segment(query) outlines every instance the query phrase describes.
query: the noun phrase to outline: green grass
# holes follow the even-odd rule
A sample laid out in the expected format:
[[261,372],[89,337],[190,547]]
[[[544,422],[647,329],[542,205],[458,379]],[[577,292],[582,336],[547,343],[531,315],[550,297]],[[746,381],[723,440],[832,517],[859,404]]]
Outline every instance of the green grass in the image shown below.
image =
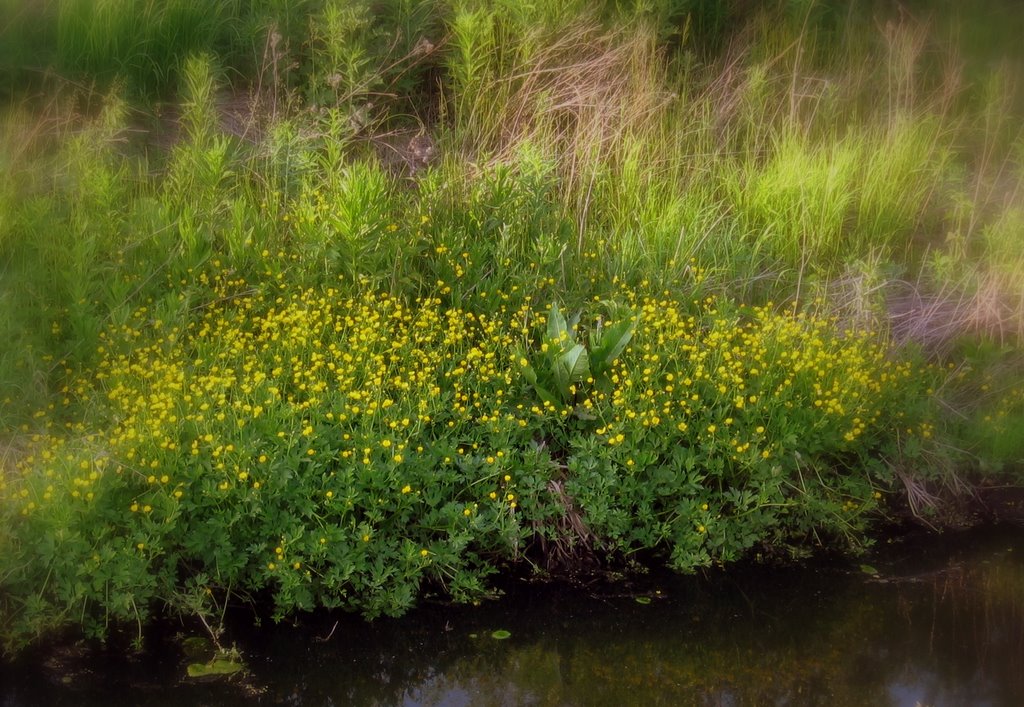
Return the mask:
[[[279,615],[320,605],[398,614],[429,584],[464,600],[486,591],[486,576],[512,562],[567,565],[592,552],[617,561],[652,548],[680,571],[736,559],[753,549],[795,556],[824,543],[857,551],[887,512],[941,513],[926,503],[966,479],[1016,472],[1024,460],[1011,432],[1024,400],[1019,352],[1024,310],[1019,103],[1006,71],[974,84],[972,57],[957,61],[955,40],[920,18],[880,17],[868,4],[843,13],[830,4],[789,2],[752,11],[742,3],[518,4],[413,1],[221,4],[208,24],[195,3],[68,2],[32,9],[7,3],[6,27],[35,27],[4,49],[11,64],[0,128],[0,417],[5,445],[0,486],[2,630],[11,646],[70,622],[102,634],[109,620],[140,622],[158,605],[206,616],[219,603],[269,597]],[[637,316],[635,338],[605,367],[599,333]],[[554,302],[582,318],[560,338],[544,332]]]

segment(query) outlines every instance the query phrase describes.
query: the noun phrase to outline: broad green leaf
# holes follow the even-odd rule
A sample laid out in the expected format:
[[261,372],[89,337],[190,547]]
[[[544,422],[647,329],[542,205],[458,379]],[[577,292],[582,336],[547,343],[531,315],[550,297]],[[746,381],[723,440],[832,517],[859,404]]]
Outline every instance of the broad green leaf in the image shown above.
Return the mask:
[[534,388],[541,400],[555,406],[560,405],[560,400],[548,390],[542,386],[534,383]]
[[566,321],[557,304],[553,302],[549,310],[547,335],[549,340],[554,341],[560,341],[563,333],[568,333],[568,327]]
[[527,363],[526,365],[521,365],[521,370],[524,378],[532,385],[536,385],[538,381],[536,372],[532,366]]
[[569,387],[573,384],[585,380],[589,374],[589,358],[584,346],[576,343],[572,348],[559,357],[556,362],[554,371],[556,384],[564,399],[569,397]]
[[569,371],[569,377],[570,383],[577,383],[586,380],[590,373],[589,355],[585,347],[581,344],[577,344],[561,357]]
[[243,666],[238,662],[228,659],[218,658],[206,663],[194,663],[187,666],[187,673],[190,678],[204,678],[225,675],[229,675],[242,670]]
[[619,321],[604,328],[599,338],[592,340],[591,352],[590,356],[592,369],[595,375],[599,375],[608,369],[629,343],[636,329],[639,318],[631,318]]
[[581,316],[581,312],[577,312],[569,318],[567,325],[567,331],[571,340],[575,341],[576,339],[575,335]]

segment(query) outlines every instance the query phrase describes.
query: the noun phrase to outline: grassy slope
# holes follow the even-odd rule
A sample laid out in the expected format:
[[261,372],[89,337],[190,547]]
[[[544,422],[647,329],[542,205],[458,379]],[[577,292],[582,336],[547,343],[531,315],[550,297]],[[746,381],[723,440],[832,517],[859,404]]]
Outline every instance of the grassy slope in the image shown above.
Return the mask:
[[[120,78],[98,94],[64,86],[44,102],[21,98],[7,106],[0,150],[0,253],[3,259],[0,421],[9,431],[3,484],[5,633],[15,641],[79,615],[98,631],[109,617],[139,621],[158,598],[178,610],[203,613],[239,596],[268,591],[281,613],[322,603],[394,613],[409,605],[423,581],[461,597],[474,595],[497,563],[524,557],[554,564],[657,547],[680,569],[735,559],[755,544],[789,553],[824,542],[857,547],[889,495],[922,510],[966,465],[989,472],[1022,459],[1011,431],[1024,412],[1015,343],[1021,327],[1021,148],[1008,69],[975,86],[950,62],[935,60],[946,36],[915,17],[876,22],[868,7],[842,15],[823,5],[788,4],[770,12],[708,2],[598,13],[588,2],[495,9],[481,3],[398,2],[370,8],[350,3],[230,6],[213,26],[196,25],[192,2],[134,6],[113,24],[89,3],[65,2],[20,65],[48,62],[83,84]],[[639,316],[636,333],[610,370],[599,370],[603,326]],[[160,123],[139,99],[179,87],[178,119]],[[582,313],[579,332],[546,329],[552,300]],[[159,142],[137,132],[156,123]]]

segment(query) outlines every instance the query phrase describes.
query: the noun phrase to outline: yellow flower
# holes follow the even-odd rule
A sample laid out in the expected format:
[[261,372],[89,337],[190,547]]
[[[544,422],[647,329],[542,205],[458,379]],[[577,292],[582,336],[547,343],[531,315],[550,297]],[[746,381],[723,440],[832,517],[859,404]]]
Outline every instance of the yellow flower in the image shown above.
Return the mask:
[[422,557],[426,557],[430,554],[428,550],[424,548],[425,549],[421,549],[420,554]]
[[403,494],[407,494],[411,492],[412,491],[412,487],[411,486],[407,484],[401,489],[401,493]]

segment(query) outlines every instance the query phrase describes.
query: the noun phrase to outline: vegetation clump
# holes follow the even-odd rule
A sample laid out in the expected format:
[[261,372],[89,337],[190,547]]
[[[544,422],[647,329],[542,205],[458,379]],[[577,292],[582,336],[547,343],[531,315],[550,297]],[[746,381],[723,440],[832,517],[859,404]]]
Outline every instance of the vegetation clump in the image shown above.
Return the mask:
[[[319,606],[398,616],[428,590],[465,602],[488,594],[488,576],[518,563],[553,572],[653,555],[683,573],[753,555],[800,556],[821,546],[855,553],[872,541],[872,529],[902,507],[936,524],[943,492],[1017,475],[1024,451],[1013,430],[1024,417],[1019,190],[1023,176],[1009,90],[990,81],[979,93],[923,58],[933,35],[913,19],[864,26],[821,3],[784,3],[752,13],[740,3],[665,3],[626,10],[560,2],[503,9],[472,2],[225,4],[210,31],[175,34],[195,8],[181,0],[161,13],[145,3],[112,25],[82,2],[55,3],[58,33],[49,60],[54,70],[82,69],[98,88],[87,93],[54,80],[48,105],[21,96],[16,79],[0,125],[0,327],[0,422],[5,450],[0,481],[0,636],[9,650],[69,625],[103,638],[115,624],[141,629],[156,611],[196,615],[216,637],[225,608],[243,601],[272,606],[275,619]],[[155,41],[125,43],[133,16]]]

